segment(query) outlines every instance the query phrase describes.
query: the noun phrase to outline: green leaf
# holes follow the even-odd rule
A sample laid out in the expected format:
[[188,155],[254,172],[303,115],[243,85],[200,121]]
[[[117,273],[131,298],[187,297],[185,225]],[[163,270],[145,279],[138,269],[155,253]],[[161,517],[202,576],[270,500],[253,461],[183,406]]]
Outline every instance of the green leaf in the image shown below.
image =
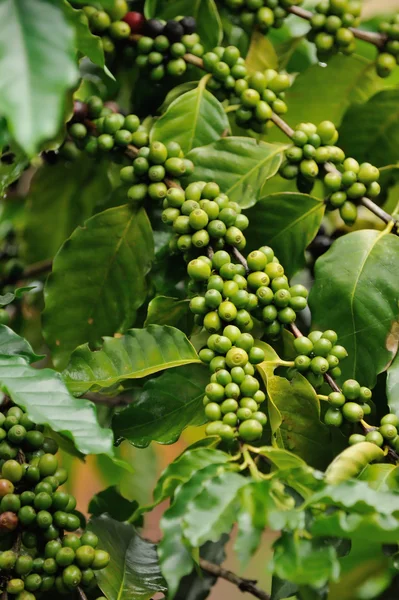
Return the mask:
[[240,507],[238,517],[238,533],[235,545],[235,549],[240,559],[241,563],[245,565],[257,550],[266,526],[277,531],[289,525],[290,528],[303,528],[305,524],[303,511],[293,511],[295,502],[293,498],[284,492],[284,487],[280,482],[273,480],[253,482],[242,488],[239,493]]
[[[384,83],[376,74],[375,63],[355,55],[349,57],[342,54],[338,54],[330,59],[327,67],[318,63],[308,68],[297,77],[292,87],[287,91],[285,100],[289,109],[286,119],[289,124],[294,127],[298,123],[309,120],[309,115],[313,116],[311,121],[317,124],[326,119],[333,121],[338,126],[345,112],[350,105],[363,103],[376,92],[384,88]],[[284,140],[284,134],[273,129],[273,139]]]
[[72,354],[67,367],[63,373],[64,378],[71,392],[81,394],[89,391],[99,391],[112,387],[125,380],[142,378],[162,370],[184,365],[200,361],[194,348],[182,332],[172,327],[156,325],[150,325],[144,329],[132,329],[127,331],[125,335],[114,338],[105,338],[102,349],[92,352],[87,344],[78,347]]
[[88,512],[95,517],[98,517],[106,513],[115,520],[123,522],[128,520],[133,514],[138,507],[138,503],[135,501],[130,501],[122,496],[119,492],[116,486],[111,486],[95,495],[93,497],[90,501],[88,508]]
[[230,456],[226,453],[211,447],[203,447],[199,446],[185,451],[164,470],[154,490],[154,505],[158,504],[167,498],[172,496],[179,485],[189,480],[193,474],[211,464],[223,464],[229,461]]
[[399,157],[398,147],[399,143],[399,89],[388,89],[375,94],[369,101],[359,106],[351,107],[346,113],[341,125],[339,143],[347,155],[356,157],[360,162],[368,161],[377,166],[383,166],[398,161]]
[[109,209],[96,215],[87,221],[84,226],[77,228],[61,248],[54,260],[52,273],[46,282],[45,291],[45,310],[43,314],[43,331],[47,342],[52,351],[54,362],[59,366],[63,366],[76,346],[85,342],[95,344],[100,342],[103,336],[126,330],[133,321],[136,309],[140,307],[146,297],[147,287],[145,276],[150,269],[153,253],[153,241],[151,228],[146,212],[142,207],[137,210],[130,206],[126,205]]
[[172,19],[180,15],[196,17],[197,23],[197,32],[206,50],[210,50],[221,43],[222,35],[222,26],[216,5],[214,0],[177,0],[170,2],[170,0],[146,0],[144,11],[146,17],[151,18],[155,17],[159,19]]
[[88,158],[82,158],[75,162],[72,170],[70,162],[59,161],[54,165],[46,164],[39,169],[33,179],[26,202],[24,238],[24,255],[30,263],[52,258],[77,226],[81,224],[93,214],[94,206],[110,194],[111,188],[107,173],[103,162],[96,162]]
[[284,533],[274,545],[273,568],[273,572],[281,579],[287,580],[298,585],[310,585],[316,588],[320,588],[331,580],[337,580],[340,572],[340,567],[334,547],[330,545],[326,545],[316,540],[302,539],[298,536],[287,533]]
[[33,363],[43,358],[43,355],[37,355],[33,350],[30,344],[25,339],[21,337],[8,327],[4,325],[0,325],[0,356],[19,356],[24,358],[29,363]]
[[341,537],[345,539],[360,540],[367,545],[371,540],[385,544],[396,544],[399,536],[399,521],[394,517],[390,515],[381,515],[377,513],[365,514],[348,514],[341,510],[331,513],[320,513],[311,528],[311,533],[316,536],[327,537]]
[[397,353],[392,363],[387,371],[386,393],[387,393],[388,404],[392,412],[399,415],[399,353]]
[[204,487],[191,501],[186,508],[186,512],[183,518],[183,528],[184,536],[190,543],[192,547],[198,547],[208,541],[217,541],[221,535],[230,531],[236,519],[239,504],[238,497],[238,492],[247,482],[246,478],[234,472],[224,471],[211,478]]
[[230,129],[227,115],[222,105],[211,92],[206,89],[206,83],[210,76],[206,76],[201,79],[197,88],[185,93],[172,102],[165,113],[157,120],[151,132],[151,141],[160,141],[166,144],[172,141],[179,143],[185,155],[194,148],[207,145],[219,139],[223,133]]
[[12,303],[15,299],[23,297],[24,293],[28,292],[36,288],[34,287],[36,286],[24,286],[26,287],[16,288],[14,292],[8,292],[4,295],[0,295],[0,306],[3,307],[8,305]]
[[278,69],[278,58],[273,45],[263,32],[255,29],[252,35],[249,50],[245,62],[248,69],[249,73],[253,73],[257,71],[263,71],[267,69]]
[[25,409],[33,421],[38,424],[46,424],[54,430],[73,440],[78,450],[85,454],[113,454],[113,438],[111,430],[100,428],[97,419],[96,408],[94,404],[86,400],[74,398],[68,391],[62,379],[60,374],[50,369],[36,369],[28,365],[24,358],[15,356],[10,357],[0,356],[0,387],[3,392],[8,394],[15,403]]
[[399,467],[393,464],[383,463],[377,463],[375,464],[369,464],[361,473],[358,478],[358,479],[367,483],[372,489],[380,491],[395,491],[399,490]]
[[14,182],[18,180],[29,163],[25,155],[18,151],[13,151],[14,156],[10,165],[6,162],[0,161],[0,198],[4,198],[3,197],[8,187]]
[[188,178],[190,182],[199,180],[208,181],[217,181],[222,191],[229,195],[230,201],[238,202],[242,208],[248,208],[252,206],[258,201],[261,190],[266,180],[276,174],[281,163],[285,146],[278,144],[271,144],[244,137],[227,137],[207,146],[192,150],[187,156],[195,163],[195,174]]
[[163,533],[163,537],[158,546],[158,554],[162,573],[166,580],[168,588],[168,599],[173,600],[178,589],[181,578],[191,573],[194,567],[194,561],[191,553],[183,536],[182,521],[187,511],[187,507],[217,473],[223,473],[224,467],[217,464],[211,464],[195,473],[190,479],[178,488],[173,504],[163,514],[160,525]]
[[66,92],[77,82],[78,74],[75,56],[74,39],[74,31],[66,19],[61,5],[50,0],[0,0],[0,20],[2,24],[0,38],[1,71],[3,75],[0,79],[0,114],[6,117],[9,130],[15,141],[32,157],[38,150],[41,143],[54,137],[59,130],[65,106]]
[[290,381],[273,373],[276,367],[284,363],[267,344],[262,344],[261,348],[266,349],[266,360],[258,366],[258,370],[265,384],[268,395],[269,414],[272,433],[272,442],[275,446],[293,451],[307,463],[317,468],[324,468],[331,458],[331,450],[325,442],[325,438],[328,434],[328,429],[320,420],[320,407],[316,392],[311,385],[302,375],[298,374]]
[[96,577],[98,585],[109,600],[149,600],[158,592],[166,593],[166,586],[159,567],[156,545],[141,538],[137,533],[133,526],[126,523],[121,523],[104,515],[97,518],[91,519],[90,528],[99,538],[101,548],[110,553],[111,560],[108,566],[97,573]]
[[[378,373],[384,371],[396,352],[395,332],[397,328],[398,311],[397,284],[399,277],[399,239],[385,231],[364,230],[348,234],[335,241],[328,252],[316,262],[314,285],[310,294],[310,305],[312,312],[314,326],[323,330],[329,328],[337,330],[339,342],[346,347],[349,355],[340,365],[343,379],[354,378],[366,386],[373,387]],[[389,335],[392,330],[393,336]]]
[[182,300],[165,296],[157,296],[149,303],[148,308],[147,317],[144,325],[147,326],[151,324],[166,325],[170,325],[178,328],[188,335],[191,333],[193,326],[193,317],[189,307],[189,300]]
[[250,224],[246,234],[249,243],[248,248],[250,250],[258,248],[267,242],[274,250],[289,277],[306,265],[304,251],[317,234],[325,211],[325,205],[323,201],[307,194],[283,192],[276,194],[272,194],[260,199],[256,205],[247,214]]
[[224,37],[223,42],[224,46],[231,45],[236,46],[240,51],[242,57],[246,57],[250,43],[249,33],[231,20],[231,11],[225,6],[219,6],[219,12],[223,28]]
[[157,378],[147,382],[134,403],[113,418],[113,427],[116,438],[124,438],[137,447],[146,447],[153,441],[163,444],[170,444],[176,442],[185,428],[191,425],[199,426],[206,422],[202,401],[206,384],[209,379],[209,370],[202,365],[192,365],[168,371]]
[[307,466],[305,461],[298,456],[284,449],[278,448],[271,446],[266,446],[258,448],[258,453],[262,456],[266,457],[279,471],[296,468],[303,468]]
[[93,35],[90,29],[87,17],[83,10],[75,9],[65,0],[63,3],[63,8],[68,19],[72,24],[75,29],[76,39],[76,45],[78,50],[83,56],[87,56],[93,63],[103,68],[105,65],[104,51],[101,37]]

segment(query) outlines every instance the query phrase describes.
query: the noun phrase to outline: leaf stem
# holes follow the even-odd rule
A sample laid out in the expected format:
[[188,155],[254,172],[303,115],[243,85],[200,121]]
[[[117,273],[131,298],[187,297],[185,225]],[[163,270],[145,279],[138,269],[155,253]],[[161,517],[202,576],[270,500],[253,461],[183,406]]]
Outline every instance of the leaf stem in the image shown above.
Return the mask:
[[249,593],[260,600],[270,600],[270,595],[257,587],[256,581],[240,577],[234,573],[220,566],[210,562],[202,558],[200,558],[199,564],[202,570],[218,578],[224,579],[237,586],[240,591]]
[[243,452],[243,456],[245,460],[244,465],[248,466],[248,468],[253,478],[258,481],[262,479],[262,478],[254,461],[250,454],[249,450],[245,447],[244,446]]

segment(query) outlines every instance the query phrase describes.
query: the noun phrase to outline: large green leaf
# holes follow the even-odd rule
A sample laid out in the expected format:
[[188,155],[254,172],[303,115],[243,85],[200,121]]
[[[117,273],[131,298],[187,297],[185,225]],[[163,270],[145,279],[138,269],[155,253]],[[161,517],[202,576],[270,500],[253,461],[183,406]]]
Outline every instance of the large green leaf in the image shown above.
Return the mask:
[[320,407],[316,392],[311,385],[302,375],[298,374],[290,381],[274,374],[274,370],[285,361],[280,361],[276,353],[266,344],[261,345],[266,351],[266,361],[257,366],[267,389],[268,397],[270,422],[272,433],[272,442],[275,446],[293,451],[301,458],[314,467],[319,468],[324,468],[331,458],[331,450],[325,442],[326,437],[328,437],[328,429],[320,420]]
[[279,144],[271,144],[244,137],[227,137],[207,146],[196,149],[190,152],[188,156],[195,164],[195,175],[190,176],[189,181],[217,181],[222,191],[229,195],[230,200],[237,202],[244,208],[248,208],[256,203],[259,198],[260,193],[265,181],[276,173],[282,161],[284,146]]
[[60,374],[50,369],[36,369],[28,365],[24,358],[15,356],[0,356],[0,388],[11,397],[14,402],[25,409],[33,421],[38,424],[46,424],[54,430],[73,440],[78,450],[85,454],[96,454],[100,453],[113,454],[113,438],[111,430],[100,428],[97,418],[96,408],[94,404],[86,400],[74,398],[68,391],[62,379]]
[[145,326],[152,324],[165,325],[170,325],[178,328],[183,331],[188,335],[192,332],[193,324],[193,315],[189,308],[189,300],[180,300],[177,298],[173,298],[166,296],[157,296],[148,304],[148,309]]
[[375,490],[382,491],[399,491],[399,468],[396,464],[380,463],[376,463],[374,464],[369,464],[361,473],[358,478],[359,480],[367,482],[368,486]]
[[67,17],[75,29],[76,39],[76,45],[78,50],[83,56],[87,56],[94,64],[104,67],[105,63],[104,52],[102,41],[100,37],[93,35],[90,29],[87,17],[83,10],[74,9],[66,0],[64,0],[63,5],[64,10]]
[[251,37],[251,41],[246,59],[246,65],[250,73],[253,73],[257,71],[263,71],[270,68],[274,69],[278,69],[278,58],[273,45],[263,32],[255,29]]
[[10,164],[4,161],[0,161],[0,199],[4,196],[8,186],[10,186],[14,181],[18,180],[29,163],[28,159],[26,157],[22,152],[13,150],[13,158]]
[[46,340],[52,351],[54,360],[58,366],[62,366],[76,347],[84,342],[99,343],[102,336],[126,330],[132,323],[136,310],[143,302],[146,296],[146,282],[145,277],[150,268],[153,255],[153,240],[151,227],[144,208],[138,209],[125,205],[109,209],[96,215],[87,221],[84,226],[76,229],[60,250],[54,259],[53,270],[45,286],[45,310],[43,314],[43,329]]
[[156,325],[150,325],[144,329],[130,329],[125,335],[114,338],[110,337],[105,338],[101,350],[91,351],[87,344],[78,347],[72,354],[68,365],[63,374],[66,382],[71,392],[82,394],[89,390],[96,391],[112,387],[125,380],[142,378],[162,370],[200,361],[194,348],[182,332],[172,327]]
[[378,373],[384,371],[398,349],[396,338],[398,310],[397,284],[399,277],[399,239],[386,231],[363,230],[346,235],[334,242],[329,251],[316,261],[315,280],[310,296],[310,303],[315,328],[337,330],[339,342],[347,348],[349,355],[341,364],[343,378],[355,378],[365,385],[373,388]]
[[0,0],[0,19],[1,25],[0,42],[0,115],[6,117],[10,133],[21,147],[30,155],[34,155],[41,143],[55,136],[59,128],[64,110],[67,90],[77,82],[78,73],[75,56],[74,39],[74,31],[64,14],[61,4],[48,0]]
[[223,133],[229,131],[229,123],[227,115],[222,105],[211,92],[206,89],[207,75],[200,80],[198,87],[185,93],[172,102],[165,113],[156,122],[151,132],[151,140],[166,143],[173,141],[178,142],[185,154],[194,148],[207,145],[219,139]]
[[325,204],[315,197],[304,194],[283,192],[278,194],[272,194],[260,199],[258,203],[247,213],[250,223],[246,236],[248,240],[248,249],[250,250],[258,248],[266,243],[272,247],[283,265],[288,276],[292,276],[295,272],[304,267],[306,263],[304,255],[304,251],[317,234],[325,211]]
[[156,545],[141,538],[132,525],[114,520],[104,515],[97,518],[92,519],[90,523],[90,529],[98,536],[101,548],[110,553],[111,560],[108,566],[97,573],[96,579],[99,586],[109,600],[149,600],[158,592],[166,593],[166,586],[159,567]]
[[393,412],[399,416],[399,353],[397,353],[392,363],[387,371],[387,376],[386,389],[388,401],[389,406],[392,412]]
[[26,202],[24,241],[24,254],[30,263],[46,259],[52,258],[76,227],[92,216],[94,206],[109,195],[111,188],[107,173],[103,163],[99,163],[87,158],[83,158],[72,165],[61,160],[55,165],[46,164],[40,168],[33,179]]
[[5,356],[22,356],[28,363],[33,363],[43,358],[43,356],[35,354],[30,344],[25,339],[21,337],[8,327],[4,325],[0,325],[0,355]]
[[92,516],[97,517],[107,513],[109,516],[118,521],[127,521],[134,513],[138,506],[138,502],[128,500],[120,494],[116,486],[111,486],[94,495],[89,504],[88,511]]
[[[319,63],[312,66],[307,69],[297,77],[291,89],[286,92],[286,101],[289,108],[286,118],[287,122],[293,127],[300,122],[308,122],[310,117],[316,124],[326,119],[331,120],[338,126],[347,108],[352,104],[359,104],[364,102],[376,92],[384,88],[384,82],[376,75],[374,63],[361,57],[354,55],[349,57],[342,54],[336,54],[328,63],[327,67]],[[285,136],[274,127],[272,134],[274,139],[282,140]]]
[[199,426],[206,422],[202,401],[206,384],[209,379],[209,370],[202,365],[192,365],[168,371],[157,378],[148,381],[134,402],[126,409],[116,415],[113,420],[113,427],[116,438],[125,438],[134,445],[140,447],[146,447],[153,441],[163,444],[170,444],[176,442],[182,431],[190,425]]
[[247,484],[246,478],[236,472],[224,471],[211,478],[204,487],[191,501],[187,507],[186,513],[183,518],[183,527],[184,535],[194,549],[208,541],[217,541],[221,535],[230,531],[236,519],[239,505],[238,491]]
[[355,156],[358,161],[368,161],[378,166],[382,166],[397,162],[399,157],[399,89],[389,89],[380,92],[372,97],[368,102],[360,106],[352,107],[347,111],[340,127],[340,139],[339,143],[348,156]]
[[162,517],[160,525],[163,533],[163,537],[158,546],[158,554],[162,573],[167,581],[168,589],[168,599],[172,600],[176,594],[181,578],[191,573],[194,567],[194,563],[192,555],[183,536],[182,522],[187,510],[187,505],[203,490],[205,485],[211,480],[213,476],[224,471],[224,467],[217,464],[211,464],[195,473],[190,479],[178,488],[173,504],[165,512]]
[[201,38],[201,42],[205,45],[205,49],[210,50],[221,42],[222,36],[222,27],[215,0],[178,0],[172,2],[169,0],[146,0],[144,11],[146,17],[151,18],[155,17],[167,20],[182,15],[195,17],[197,21],[197,32]]
[[340,537],[353,540],[360,540],[364,543],[368,544],[371,540],[385,544],[396,544],[399,537],[399,520],[393,516],[389,515],[380,515],[379,513],[363,514],[348,514],[341,510],[333,512],[326,512],[320,513],[311,528],[311,533],[316,536],[327,537]]

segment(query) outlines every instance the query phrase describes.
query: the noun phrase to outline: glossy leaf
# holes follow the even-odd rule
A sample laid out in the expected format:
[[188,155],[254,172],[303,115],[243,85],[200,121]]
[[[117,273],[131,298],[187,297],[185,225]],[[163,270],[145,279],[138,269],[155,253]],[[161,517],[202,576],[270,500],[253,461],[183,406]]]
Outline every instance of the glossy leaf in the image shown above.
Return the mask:
[[138,503],[135,501],[130,501],[122,496],[119,492],[116,486],[111,486],[95,495],[90,501],[88,508],[88,512],[94,517],[98,517],[106,513],[115,520],[123,522],[128,520],[133,514],[138,507]]
[[265,446],[258,449],[259,454],[265,457],[272,462],[275,467],[280,471],[287,469],[299,468],[303,468],[307,466],[305,461],[298,456],[284,449],[279,448],[271,446]]
[[384,492],[387,491],[397,491],[399,488],[399,467],[393,464],[381,463],[377,463],[375,464],[369,464],[362,472],[359,476],[358,479],[367,483],[368,486],[375,490]]
[[90,529],[99,537],[101,548],[110,553],[111,560],[108,566],[97,573],[96,579],[99,586],[109,600],[149,600],[158,592],[166,593],[166,586],[160,570],[156,546],[139,536],[133,526],[126,523],[121,523],[104,515],[97,518],[92,519],[90,523]]
[[[285,100],[289,109],[285,120],[293,127],[302,121],[308,122],[311,114],[312,122],[317,124],[326,119],[334,122],[337,127],[350,104],[360,104],[364,102],[375,93],[384,87],[383,81],[376,75],[374,63],[361,57],[354,55],[349,57],[342,54],[337,54],[329,60],[327,68],[319,63],[311,66],[297,77],[292,87],[287,91]],[[275,128],[272,133],[274,139],[281,140],[285,139],[283,134]],[[334,83],[332,91],[332,80]]]
[[272,194],[260,199],[256,205],[247,213],[250,223],[246,236],[249,242],[248,249],[252,250],[264,245],[265,241],[272,247],[283,265],[288,276],[292,276],[295,272],[304,267],[306,263],[304,253],[306,249],[318,232],[325,210],[324,202],[310,195],[297,193],[282,192],[278,194]]
[[212,478],[219,472],[223,472],[224,467],[216,464],[212,464],[196,472],[188,481],[178,488],[173,504],[165,512],[162,517],[160,525],[163,533],[163,537],[158,546],[158,554],[162,573],[166,580],[168,588],[168,596],[169,600],[173,600],[178,589],[181,578],[191,573],[194,567],[194,561],[183,535],[182,525],[183,517],[186,515],[187,507],[194,499],[205,487]]
[[185,93],[172,102],[164,114],[156,122],[151,132],[151,140],[166,143],[173,141],[179,143],[185,155],[192,149],[212,143],[219,139],[223,133],[229,131],[229,123],[228,118],[222,105],[211,92],[206,89],[206,83],[209,77],[205,76],[200,81],[198,87]]
[[116,438],[124,438],[137,447],[146,447],[153,441],[163,444],[170,444],[176,442],[183,430],[190,425],[200,426],[206,422],[202,401],[206,384],[209,379],[209,371],[202,365],[191,365],[168,371],[157,378],[149,380],[144,386],[135,401],[126,409],[116,415],[113,420],[113,428]]
[[0,4],[0,20],[2,24],[0,36],[1,77],[0,78],[0,114],[6,118],[9,130],[12,136],[28,155],[33,156],[43,142],[55,136],[58,131],[64,111],[66,92],[77,82],[78,72],[75,58],[74,31],[64,15],[61,5],[50,0],[3,0]]
[[142,378],[165,369],[200,361],[192,345],[181,331],[169,326],[150,325],[144,329],[132,329],[127,331],[125,335],[113,338],[104,338],[102,349],[92,352],[87,344],[79,347],[74,351],[67,367],[63,374],[69,388],[74,393],[82,394],[88,391],[99,391],[113,386],[128,379],[135,379]]
[[[58,366],[63,366],[76,346],[85,342],[95,344],[100,342],[102,336],[109,335],[126,330],[132,322],[136,310],[143,302],[146,296],[146,282],[145,277],[149,270],[153,256],[153,242],[151,228],[144,208],[137,210],[125,205],[107,210],[94,216],[85,223],[84,227],[76,229],[60,250],[54,260],[52,273],[46,283],[45,290],[45,310],[43,314],[43,329],[46,340],[52,351],[54,360]],[[64,294],[64,289],[68,289],[68,295]]]
[[188,156],[195,164],[195,175],[190,176],[189,181],[217,181],[222,191],[229,195],[229,199],[239,203],[244,209],[252,206],[258,201],[261,190],[266,180],[276,174],[282,160],[282,153],[285,146],[278,144],[270,144],[243,137],[227,137],[207,146],[191,151]]
[[183,518],[183,525],[184,535],[193,547],[197,547],[208,541],[217,541],[221,535],[230,531],[234,523],[239,504],[237,494],[242,487],[247,484],[247,480],[243,476],[233,472],[226,471],[216,475],[207,483],[206,487],[197,494],[186,508],[186,512]]
[[63,4],[63,8],[68,19],[72,24],[75,29],[76,41],[76,45],[78,50],[83,56],[87,56],[93,63],[103,68],[105,64],[104,51],[102,41],[100,37],[92,34],[89,25],[87,17],[83,10],[75,10],[68,2],[64,0]]
[[154,17],[167,20],[172,19],[180,15],[191,16],[195,17],[197,21],[197,31],[206,50],[210,50],[216,46],[221,42],[222,34],[222,28],[220,19],[216,5],[214,0],[202,0],[194,2],[190,0],[175,0],[171,2],[168,0],[146,0],[144,11],[146,17],[150,18]]
[[322,469],[327,465],[331,457],[331,450],[325,443],[325,438],[328,434],[328,429],[320,420],[320,406],[315,390],[311,385],[302,375],[298,374],[290,381],[283,377],[275,376],[274,371],[279,365],[284,364],[270,346],[262,343],[262,347],[266,352],[266,360],[258,366],[258,370],[265,384],[268,395],[269,414],[272,433],[272,443],[279,448],[285,448],[292,451],[311,466]]
[[149,303],[148,308],[147,317],[144,325],[147,326],[151,324],[166,325],[170,325],[178,328],[188,335],[192,332],[193,324],[193,316],[189,308],[189,299],[182,300],[165,296],[157,296]]
[[30,263],[52,258],[76,227],[92,216],[95,204],[101,202],[110,194],[111,188],[107,173],[103,163],[95,163],[92,159],[82,158],[73,165],[60,159],[55,165],[45,164],[38,170],[33,179],[27,198],[24,234],[24,254]]
[[359,162],[367,161],[377,166],[382,166],[399,161],[399,113],[398,109],[399,99],[399,89],[388,89],[375,94],[369,101],[359,106],[349,108],[340,127],[340,139],[339,143],[347,155],[356,157]]
[[0,356],[19,356],[24,358],[29,363],[33,363],[43,358],[43,355],[36,355],[28,341],[18,335],[10,328],[4,325],[0,325]]
[[250,74],[257,71],[263,71],[267,69],[278,69],[278,58],[273,45],[263,32],[255,29],[253,32],[247,56],[245,62]]
[[377,374],[385,370],[397,351],[396,333],[398,326],[397,282],[399,277],[399,239],[385,231],[364,230],[351,233],[335,241],[329,251],[320,258],[316,264],[314,285],[311,291],[310,298],[314,327],[322,329],[332,328],[338,332],[339,343],[346,347],[349,355],[340,365],[343,379],[354,378],[370,388],[374,386]]
[[28,365],[24,358],[16,356],[0,356],[0,387],[3,392],[8,394],[15,403],[25,409],[33,421],[38,424],[46,424],[54,430],[63,434],[73,440],[78,450],[85,454],[113,454],[113,438],[112,433],[109,429],[101,428],[98,423],[95,405],[87,400],[74,398],[68,391],[62,379],[60,374],[50,369],[36,369]]
[[317,540],[310,540],[286,533],[274,544],[273,571],[278,577],[300,585],[307,584],[317,588],[324,586],[330,579],[335,580],[339,577],[340,568],[335,549],[330,545],[325,545]]

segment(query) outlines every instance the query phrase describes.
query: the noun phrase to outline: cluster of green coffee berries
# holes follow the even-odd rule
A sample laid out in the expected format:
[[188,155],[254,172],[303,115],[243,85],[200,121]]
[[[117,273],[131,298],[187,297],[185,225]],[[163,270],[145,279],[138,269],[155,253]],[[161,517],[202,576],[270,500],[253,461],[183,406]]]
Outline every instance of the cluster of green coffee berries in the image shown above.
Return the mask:
[[370,389],[364,386],[360,386],[359,382],[353,379],[349,379],[344,382],[341,391],[333,391],[328,396],[329,407],[324,416],[324,420],[327,425],[339,427],[344,420],[350,423],[358,423],[363,420],[364,416],[369,415],[372,410],[370,403],[372,397],[372,393]]
[[338,139],[338,133],[334,124],[330,121],[323,121],[317,126],[312,123],[301,123],[296,126],[292,138],[293,146],[289,148],[285,151],[286,162],[282,166],[280,170],[281,176],[287,179],[297,179],[298,190],[309,191],[312,187],[315,180],[318,176],[321,167],[324,163],[329,162],[336,164],[341,164],[345,158],[344,152],[335,144]]
[[222,101],[227,98],[237,95],[236,90],[236,82],[246,78],[248,72],[245,63],[245,59],[242,57],[238,48],[234,46],[225,47],[219,46],[203,55],[203,65],[205,70],[212,75],[207,84],[208,89],[212,91],[217,98]]
[[348,54],[355,52],[355,38],[353,32],[348,28],[357,26],[360,20],[361,8],[361,1],[357,0],[322,0],[315,8],[316,12],[312,17],[310,21],[311,25],[311,29],[308,35],[308,39],[315,43],[319,56],[324,57],[338,51]]
[[248,218],[241,213],[241,208],[236,202],[230,202],[228,196],[220,192],[219,186],[215,183],[196,182],[189,185],[185,190],[173,187],[168,190],[164,201],[162,219],[164,223],[172,226],[175,235],[170,244],[171,250],[178,250],[187,254],[187,259],[191,258],[190,251],[208,246],[211,242],[213,249],[219,250],[226,244],[242,249],[246,246],[246,240],[243,232],[248,226]]
[[128,11],[128,5],[126,0],[114,0],[113,6],[106,9],[98,9],[93,6],[84,6],[83,9],[88,19],[90,28],[96,35],[100,35],[102,40],[104,51],[111,54],[115,49],[115,43],[121,40],[125,40],[131,35],[131,29],[127,22],[122,20]]
[[227,7],[239,14],[239,21],[242,27],[246,29],[250,29],[256,27],[266,34],[271,27],[280,28],[283,24],[288,13],[288,9],[292,6],[301,3],[296,0],[223,0]]
[[341,376],[341,371],[338,364],[349,355],[346,350],[342,345],[337,344],[338,338],[337,333],[332,330],[327,330],[323,332],[319,331],[312,331],[306,336],[297,337],[294,341],[294,348],[297,354],[294,362],[294,366],[290,371],[290,375],[294,374],[298,371],[304,375],[316,389],[322,387],[324,380],[323,376],[327,373],[335,378]]
[[349,437],[349,444],[352,445],[363,441],[367,441],[375,444],[380,447],[386,444],[392,447],[396,453],[399,453],[399,437],[398,433],[399,427],[399,418],[394,414],[389,413],[381,418],[379,427],[372,428],[371,426],[365,434],[355,433]]
[[386,41],[377,58],[376,65],[377,72],[380,77],[388,77],[398,63],[399,65],[399,12],[390,18],[389,20],[383,21],[379,24],[379,32],[386,36]]
[[36,426],[19,407],[13,406],[0,414],[0,464],[1,468],[0,493],[0,589],[10,595],[16,596],[16,600],[35,600],[37,594],[56,590],[60,593],[70,593],[79,586],[88,590],[96,588],[95,570],[108,566],[110,558],[107,552],[97,549],[98,538],[90,532],[85,532],[80,536],[74,533],[65,534],[81,528],[83,518],[76,510],[76,501],[74,497],[58,488],[67,481],[67,471],[59,465],[56,455],[59,445],[51,438],[45,437],[40,426]]
[[184,58],[185,54],[189,53],[199,57],[203,56],[204,50],[199,37],[195,32],[196,22],[193,17],[185,17],[174,20],[164,21],[153,19],[149,20],[145,23],[144,30],[145,34],[138,39],[136,47],[137,52],[136,63],[139,68],[149,70],[150,78],[154,81],[159,81],[167,74],[171,76],[182,76],[188,67]]
[[97,96],[91,96],[86,103],[76,103],[76,109],[73,119],[68,123],[67,130],[71,139],[66,141],[59,151],[68,158],[74,159],[78,156],[81,150],[92,156],[102,152],[109,152],[113,150],[119,150],[123,151],[131,144],[138,146],[148,143],[148,132],[141,127],[139,118],[133,114],[125,116],[103,103],[102,99]]
[[355,202],[366,196],[373,199],[379,195],[381,190],[378,180],[380,175],[379,169],[369,163],[365,163],[359,164],[354,158],[346,158],[341,166],[342,172],[336,170],[325,175],[323,180],[326,187],[330,193],[328,200],[330,208],[339,208],[340,214],[342,218],[347,225],[351,225],[356,221],[357,215],[357,207]]

